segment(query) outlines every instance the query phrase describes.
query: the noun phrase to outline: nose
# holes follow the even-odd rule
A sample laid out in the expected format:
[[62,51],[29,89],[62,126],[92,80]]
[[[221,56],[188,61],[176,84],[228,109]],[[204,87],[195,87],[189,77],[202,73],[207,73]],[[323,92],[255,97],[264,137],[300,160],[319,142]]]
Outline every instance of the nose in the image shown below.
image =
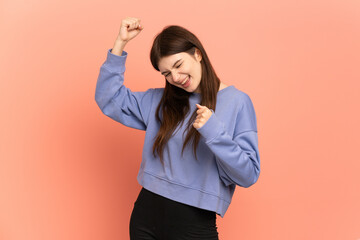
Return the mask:
[[181,79],[180,78],[180,74],[176,73],[178,72],[173,72],[172,74],[172,78],[174,82],[178,83]]

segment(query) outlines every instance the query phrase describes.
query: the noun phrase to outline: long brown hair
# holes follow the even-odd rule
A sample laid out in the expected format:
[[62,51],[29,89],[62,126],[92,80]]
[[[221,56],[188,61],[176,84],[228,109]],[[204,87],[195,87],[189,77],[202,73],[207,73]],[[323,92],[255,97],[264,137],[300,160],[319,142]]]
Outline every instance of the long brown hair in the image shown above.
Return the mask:
[[[175,25],[166,26],[155,38],[150,53],[150,59],[153,66],[157,71],[160,71],[158,67],[159,60],[163,57],[182,52],[185,52],[194,56],[196,48],[199,50],[202,57],[201,64],[202,74],[200,84],[201,100],[200,104],[214,110],[216,109],[216,98],[220,85],[220,81],[215,72],[206,53],[206,52],[198,38],[188,30],[182,27]],[[166,144],[179,124],[183,124],[185,118],[189,112],[190,107],[189,102],[189,97],[192,93],[186,91],[171,84],[165,80],[166,84],[163,95],[156,110],[156,118],[161,124],[153,146],[153,151],[154,157],[156,153],[160,156],[160,159],[163,163],[163,151]],[[197,115],[195,109],[187,125],[187,133],[182,149],[182,154],[187,144],[193,142],[193,150],[196,158],[196,149],[200,139],[200,134],[192,125]],[[160,111],[162,114],[160,117]]]

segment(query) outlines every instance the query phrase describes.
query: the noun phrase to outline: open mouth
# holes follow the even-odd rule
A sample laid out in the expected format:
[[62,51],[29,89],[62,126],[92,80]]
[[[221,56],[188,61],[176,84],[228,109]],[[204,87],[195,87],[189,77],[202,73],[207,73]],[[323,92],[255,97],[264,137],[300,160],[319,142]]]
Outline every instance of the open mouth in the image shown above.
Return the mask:
[[188,76],[182,83],[181,85],[184,87],[188,87],[190,83],[190,77]]

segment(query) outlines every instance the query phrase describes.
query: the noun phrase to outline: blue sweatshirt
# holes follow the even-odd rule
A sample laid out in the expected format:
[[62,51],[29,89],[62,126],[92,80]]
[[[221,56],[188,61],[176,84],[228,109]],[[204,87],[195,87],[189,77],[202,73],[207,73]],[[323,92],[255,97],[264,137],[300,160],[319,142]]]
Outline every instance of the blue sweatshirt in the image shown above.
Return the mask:
[[[122,51],[122,57],[111,53],[112,49],[108,49],[106,61],[102,64],[97,81],[95,96],[96,102],[103,113],[112,119],[126,126],[146,131],[141,164],[137,179],[140,185],[148,190],[172,200],[200,208],[212,211],[223,217],[228,208],[232,198],[236,185],[247,188],[254,184],[258,179],[260,171],[260,159],[258,147],[257,126],[255,111],[250,97],[245,93],[237,89],[232,85],[218,91],[217,97],[216,110],[202,127],[198,129],[201,135],[200,141],[197,150],[197,161],[194,155],[192,146],[188,145],[181,156],[184,139],[183,133],[191,114],[188,114],[183,125],[177,128],[164,149],[164,164],[162,164],[158,156],[154,157],[152,149],[154,140],[160,126],[155,116],[156,110],[165,88],[152,88],[142,92],[133,92],[123,84],[127,51]],[[192,93],[189,98],[191,113],[197,110],[196,103],[200,103],[201,97],[200,93]]]

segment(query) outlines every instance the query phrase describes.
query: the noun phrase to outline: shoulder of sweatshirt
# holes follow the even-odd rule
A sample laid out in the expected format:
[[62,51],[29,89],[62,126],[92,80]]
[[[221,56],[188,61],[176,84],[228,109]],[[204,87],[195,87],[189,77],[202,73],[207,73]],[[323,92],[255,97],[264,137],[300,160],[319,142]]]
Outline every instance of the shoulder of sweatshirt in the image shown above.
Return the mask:
[[164,88],[151,88],[146,91],[150,91],[156,98],[161,98],[163,94],[164,90]]
[[152,102],[150,103],[146,103],[151,105],[157,107],[159,103],[160,102],[163,95],[164,88],[151,88],[146,91],[149,92],[152,96],[150,101]]
[[[245,92],[237,88],[233,85],[227,87],[228,89],[225,94],[220,95],[220,101],[226,102],[234,106],[237,106],[237,109],[240,110],[242,109],[244,105],[249,104],[251,103],[252,106],[252,102],[252,101],[249,95]],[[236,103],[236,105],[233,104]]]

